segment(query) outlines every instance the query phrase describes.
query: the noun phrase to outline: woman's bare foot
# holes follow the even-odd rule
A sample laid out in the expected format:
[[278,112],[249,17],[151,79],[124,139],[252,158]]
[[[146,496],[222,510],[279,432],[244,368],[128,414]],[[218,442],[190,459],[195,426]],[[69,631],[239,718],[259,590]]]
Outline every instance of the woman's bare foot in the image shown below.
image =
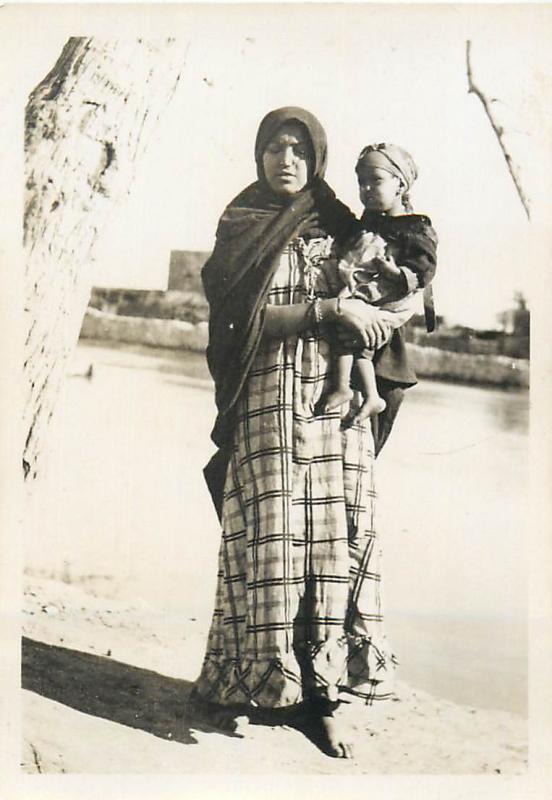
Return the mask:
[[349,759],[353,757],[353,750],[352,745],[349,740],[349,736],[343,721],[338,719],[333,714],[329,716],[320,716],[318,720],[320,736],[321,749],[332,757]]
[[339,389],[331,391],[329,395],[325,399],[323,408],[325,413],[326,413],[351,401],[353,397],[353,391],[350,389]]
[[353,757],[353,749],[348,730],[343,721],[335,717],[333,711],[316,702],[306,704],[302,716],[302,724],[298,726],[307,737],[323,752],[331,757],[348,759]]

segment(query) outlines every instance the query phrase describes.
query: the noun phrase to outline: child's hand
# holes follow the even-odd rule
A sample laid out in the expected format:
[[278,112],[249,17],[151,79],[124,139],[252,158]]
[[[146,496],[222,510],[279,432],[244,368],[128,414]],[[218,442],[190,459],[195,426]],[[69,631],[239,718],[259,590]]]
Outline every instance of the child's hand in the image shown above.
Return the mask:
[[387,255],[389,256],[375,258],[372,262],[372,266],[383,276],[392,280],[395,280],[401,277],[402,273],[400,269],[397,265],[392,255]]

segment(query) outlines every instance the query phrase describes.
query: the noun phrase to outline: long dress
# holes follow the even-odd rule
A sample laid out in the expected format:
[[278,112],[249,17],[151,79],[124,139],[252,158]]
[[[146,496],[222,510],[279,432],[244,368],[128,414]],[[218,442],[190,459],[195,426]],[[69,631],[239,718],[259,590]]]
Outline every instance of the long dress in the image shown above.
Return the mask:
[[[316,331],[261,343],[238,403],[233,449],[225,483],[216,598],[205,658],[196,689],[205,699],[225,705],[244,704],[272,708],[291,705],[315,694],[335,701],[339,690],[361,695],[367,703],[391,697],[395,660],[385,638],[380,595],[380,550],[374,524],[376,494],[373,479],[374,447],[370,426],[364,424],[342,431],[339,410],[320,415],[316,406],[328,386],[331,353],[328,341]],[[307,302],[310,293],[325,294],[324,271],[310,270],[296,240],[283,250],[267,301],[272,304]]]

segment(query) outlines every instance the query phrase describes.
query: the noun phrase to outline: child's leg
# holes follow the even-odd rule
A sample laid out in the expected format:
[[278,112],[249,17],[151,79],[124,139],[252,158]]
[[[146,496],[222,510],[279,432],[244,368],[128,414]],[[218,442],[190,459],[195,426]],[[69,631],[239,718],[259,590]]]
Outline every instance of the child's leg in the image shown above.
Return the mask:
[[374,367],[371,359],[364,357],[357,357],[356,362],[362,394],[365,400],[351,422],[358,423],[373,415],[379,414],[387,407],[385,402],[378,392]]
[[324,412],[327,412],[344,404],[350,401],[353,396],[353,392],[350,387],[350,377],[354,359],[353,354],[351,352],[336,354],[333,359],[333,366],[332,383],[333,387],[324,402]]

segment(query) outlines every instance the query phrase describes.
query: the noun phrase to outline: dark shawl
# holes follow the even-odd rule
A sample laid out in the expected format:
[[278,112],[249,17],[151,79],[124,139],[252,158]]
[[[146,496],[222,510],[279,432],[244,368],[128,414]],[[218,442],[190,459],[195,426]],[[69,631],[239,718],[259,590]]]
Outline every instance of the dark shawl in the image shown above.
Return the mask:
[[[270,112],[262,121],[256,138],[255,151],[258,179],[230,202],[219,221],[214,251],[202,270],[203,287],[210,307],[208,365],[215,384],[215,397],[218,414],[212,434],[213,441],[221,448],[205,468],[205,476],[219,515],[222,503],[222,492],[233,428],[233,412],[262,338],[265,301],[283,248],[296,236],[307,238],[332,235],[340,245],[357,229],[358,223],[351,211],[339,201],[323,179],[327,158],[326,134],[316,118],[304,109],[288,107]],[[302,124],[308,133],[312,147],[312,173],[305,189],[289,198],[283,198],[271,191],[264,177],[262,157],[267,145],[283,124],[293,121]]]

